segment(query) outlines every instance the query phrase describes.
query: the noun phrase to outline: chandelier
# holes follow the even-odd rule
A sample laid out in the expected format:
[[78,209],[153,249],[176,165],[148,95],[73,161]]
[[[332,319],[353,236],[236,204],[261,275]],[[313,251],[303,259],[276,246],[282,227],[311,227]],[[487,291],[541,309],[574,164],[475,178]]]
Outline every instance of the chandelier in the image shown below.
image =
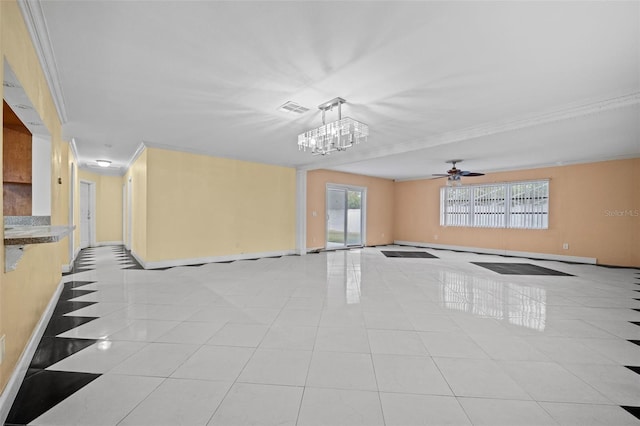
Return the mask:
[[[348,117],[342,118],[341,113],[341,105],[347,101],[338,97],[317,106],[322,112],[322,126],[305,132],[298,136],[298,144],[299,150],[306,151],[310,149],[313,155],[325,155],[335,151],[343,151],[352,146],[359,143],[367,140],[369,131],[367,125],[352,119]],[[338,109],[338,120],[329,123],[325,123],[325,113],[337,105]]]

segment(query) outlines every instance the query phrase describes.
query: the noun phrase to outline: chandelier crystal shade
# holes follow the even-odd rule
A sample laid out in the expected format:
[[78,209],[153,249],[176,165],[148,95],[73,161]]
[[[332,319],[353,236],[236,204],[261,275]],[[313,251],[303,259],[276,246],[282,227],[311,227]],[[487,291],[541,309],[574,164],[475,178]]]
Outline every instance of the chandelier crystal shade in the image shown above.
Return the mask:
[[[323,125],[317,128],[304,132],[298,136],[298,144],[299,150],[305,151],[310,150],[313,155],[325,155],[335,151],[343,151],[355,144],[366,141],[369,133],[368,125],[360,122],[348,117],[341,118],[341,104],[347,102],[341,98],[335,98],[317,107],[322,111],[322,119]],[[329,123],[325,123],[325,112],[338,105],[338,120]]]

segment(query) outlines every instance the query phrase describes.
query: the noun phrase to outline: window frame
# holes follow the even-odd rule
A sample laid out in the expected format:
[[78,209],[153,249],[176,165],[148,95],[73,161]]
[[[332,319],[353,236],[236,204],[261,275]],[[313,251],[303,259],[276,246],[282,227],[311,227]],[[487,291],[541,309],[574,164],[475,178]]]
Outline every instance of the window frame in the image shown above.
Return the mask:
[[[537,179],[533,180],[489,183],[452,186],[444,186],[440,188],[440,226],[447,227],[466,227],[475,228],[508,229],[543,230],[549,229],[550,201],[550,179]],[[498,201],[502,200],[501,209],[496,210],[495,202],[489,205],[489,211],[481,213],[477,211],[479,206],[477,202],[479,189],[486,189],[490,191],[503,191],[504,198],[492,198],[488,200]],[[458,207],[467,203],[466,211],[455,211],[456,215],[462,215],[466,217],[457,216],[457,220],[452,221],[449,209],[452,199],[449,194],[454,189],[457,195],[464,190],[468,192],[468,199],[455,198]],[[535,195],[514,198],[514,191],[519,185],[535,185],[525,195],[533,194]],[[519,200],[531,200],[524,207],[528,210],[521,212],[515,212],[513,204]],[[514,222],[513,217],[524,217],[523,224]],[[483,221],[478,220],[482,214],[486,214]],[[538,202],[546,200],[541,206]]]

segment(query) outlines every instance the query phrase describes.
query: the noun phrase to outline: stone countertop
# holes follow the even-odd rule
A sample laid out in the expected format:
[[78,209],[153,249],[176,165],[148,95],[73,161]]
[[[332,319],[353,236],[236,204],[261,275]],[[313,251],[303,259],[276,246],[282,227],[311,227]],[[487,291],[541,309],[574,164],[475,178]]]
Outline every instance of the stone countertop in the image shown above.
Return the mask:
[[17,225],[6,225],[4,229],[4,246],[17,245],[24,245],[57,242],[72,232],[75,226],[39,226]]

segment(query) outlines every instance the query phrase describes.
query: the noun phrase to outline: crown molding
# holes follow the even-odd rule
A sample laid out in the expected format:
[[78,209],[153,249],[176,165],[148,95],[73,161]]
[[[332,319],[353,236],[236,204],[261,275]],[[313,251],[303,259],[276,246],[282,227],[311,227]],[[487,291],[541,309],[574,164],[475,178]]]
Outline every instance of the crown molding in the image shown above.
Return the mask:
[[149,144],[145,144],[145,142],[141,142],[138,146],[136,150],[124,168],[124,172],[126,175],[126,172],[130,169],[133,164],[144,151],[148,145]]
[[[600,113],[616,109],[640,105],[640,92],[634,92],[594,102],[568,105],[541,113],[525,115],[512,120],[500,121],[438,135],[431,138],[411,141],[404,143],[392,144],[377,150],[362,154],[354,161],[363,161],[391,155],[399,154],[442,145],[528,128]],[[331,159],[320,164],[316,162],[308,163],[297,167],[298,170],[312,170],[337,166],[354,162],[353,157],[343,156],[336,156]]]
[[61,124],[67,123],[68,119],[64,99],[62,87],[60,81],[54,54],[40,0],[18,0],[17,2],[21,11],[35,49],[57,111]]
[[77,149],[77,144],[76,146],[75,138],[72,138],[70,143],[69,143],[73,157],[74,160],[77,164],[79,161],[79,157]]

